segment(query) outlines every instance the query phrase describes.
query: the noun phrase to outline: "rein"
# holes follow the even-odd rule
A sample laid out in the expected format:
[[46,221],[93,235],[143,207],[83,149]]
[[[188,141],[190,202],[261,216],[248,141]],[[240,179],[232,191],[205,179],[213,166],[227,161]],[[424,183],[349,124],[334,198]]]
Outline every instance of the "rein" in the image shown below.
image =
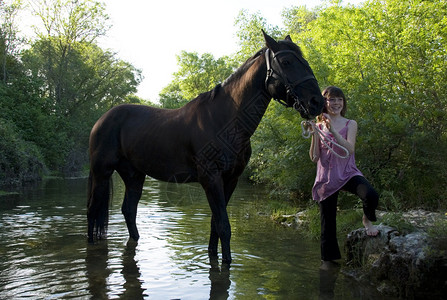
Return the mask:
[[[342,159],[349,157],[349,152],[345,147],[334,141],[329,138],[322,130],[317,127],[314,123],[307,120],[308,121],[302,121],[301,124],[302,132],[302,136],[306,139],[310,137],[313,132],[316,132],[323,143],[329,150],[331,152],[336,156]],[[333,148],[329,146],[329,142],[336,146],[344,152],[344,155],[341,155],[335,152]],[[312,126],[312,130],[313,131],[309,130],[309,124],[311,128]],[[308,129],[305,128],[305,125],[308,125]]]
[[[268,80],[271,78],[277,78],[282,82],[286,89],[287,94],[292,97],[295,101],[292,107],[296,110],[305,114],[305,115],[309,115],[308,109],[303,105],[299,98],[296,94],[293,89],[297,86],[309,80],[317,80],[311,71],[311,75],[306,76],[294,82],[289,82],[288,78],[285,76],[280,64],[278,62],[278,71],[275,71],[272,67],[272,63],[270,59],[270,52],[271,50],[267,48],[265,52],[265,56],[267,67],[267,72],[266,76],[265,83],[266,90],[268,90]],[[297,55],[295,51],[289,50],[282,50],[272,54],[273,56],[272,61],[276,60],[278,55],[286,53],[292,53],[305,67],[306,65],[302,59]],[[283,100],[275,98],[274,99],[278,102],[287,107],[291,106]]]

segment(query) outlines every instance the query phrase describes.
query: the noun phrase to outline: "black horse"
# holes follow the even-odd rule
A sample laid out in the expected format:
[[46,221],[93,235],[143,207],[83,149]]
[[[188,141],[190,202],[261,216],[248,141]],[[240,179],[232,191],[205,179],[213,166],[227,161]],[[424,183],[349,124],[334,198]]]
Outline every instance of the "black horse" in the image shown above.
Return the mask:
[[111,109],[100,118],[92,129],[90,137],[90,171],[88,193],[88,240],[93,243],[94,231],[99,239],[104,234],[108,219],[109,185],[111,175],[116,170],[124,181],[126,189],[122,209],[131,239],[138,240],[139,236],[136,225],[137,206],[141,195],[146,175],[164,181],[181,183],[188,182],[199,182],[205,191],[212,213],[210,238],[208,251],[211,257],[216,257],[219,238],[222,246],[222,262],[231,263],[230,242],[231,230],[226,208],[240,176],[247,164],[251,154],[250,138],[260,122],[271,99],[275,99],[286,106],[296,108],[303,118],[310,119],[321,113],[324,101],[317,82],[311,69],[297,45],[287,36],[284,41],[276,41],[263,32],[266,46],[249,59],[233,74],[220,85],[208,92],[202,94],[181,108],[169,110],[139,105],[120,105]]

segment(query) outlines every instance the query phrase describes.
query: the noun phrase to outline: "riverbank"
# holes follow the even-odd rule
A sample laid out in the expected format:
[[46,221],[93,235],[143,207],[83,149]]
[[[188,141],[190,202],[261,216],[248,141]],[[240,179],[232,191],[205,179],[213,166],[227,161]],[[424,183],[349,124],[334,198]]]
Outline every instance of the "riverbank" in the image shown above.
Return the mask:
[[346,266],[342,272],[362,284],[376,288],[382,295],[397,297],[404,299],[443,299],[447,293],[447,236],[439,233],[435,235],[429,233],[430,229],[426,231],[420,229],[406,234],[399,231],[392,227],[378,224],[379,236],[372,238],[367,236],[362,228],[349,233],[345,242]]
[[13,178],[6,180],[0,181],[0,197],[5,196],[11,195],[15,195],[19,194],[25,190],[32,189],[44,182],[48,180],[57,179],[67,179],[88,178],[88,171],[85,170],[70,174],[62,174],[59,172],[53,171],[51,172],[47,170],[44,175],[41,174],[37,177],[32,180],[22,181],[17,178]]
[[[379,235],[375,237],[367,236],[363,227],[352,231],[354,227],[346,234],[345,229],[338,228],[339,234],[347,237],[344,246],[346,261],[342,263],[342,272],[347,276],[357,281],[361,284],[371,286],[384,296],[388,296],[409,299],[427,298],[440,299],[447,294],[447,214],[443,213],[420,210],[411,210],[403,213],[377,211]],[[283,215],[281,219],[276,216],[275,220],[286,226],[295,226],[298,230],[307,232],[316,225],[315,211],[307,210],[291,215]],[[353,213],[339,212],[338,223],[347,224],[346,217]],[[357,211],[357,215],[361,215],[361,211]]]

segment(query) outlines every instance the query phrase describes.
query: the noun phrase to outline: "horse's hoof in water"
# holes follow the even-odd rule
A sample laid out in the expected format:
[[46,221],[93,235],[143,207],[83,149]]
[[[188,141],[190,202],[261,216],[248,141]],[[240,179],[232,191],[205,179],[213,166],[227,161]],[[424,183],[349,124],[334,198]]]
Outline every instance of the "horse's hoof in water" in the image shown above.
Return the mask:
[[130,235],[130,239],[134,240],[136,243],[139,239],[141,237],[137,234],[138,235]]
[[137,245],[138,243],[138,241],[132,238],[129,238],[126,244],[128,246],[132,246],[132,247]]

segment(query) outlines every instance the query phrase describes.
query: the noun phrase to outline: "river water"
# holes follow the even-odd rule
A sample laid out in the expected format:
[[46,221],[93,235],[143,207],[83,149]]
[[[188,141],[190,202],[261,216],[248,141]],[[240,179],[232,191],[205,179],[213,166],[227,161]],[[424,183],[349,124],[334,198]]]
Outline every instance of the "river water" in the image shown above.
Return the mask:
[[210,261],[207,252],[210,217],[210,211],[203,191],[198,184],[168,184],[148,178],[138,208],[137,222],[141,238],[138,243],[128,243],[128,232],[120,210],[124,187],[118,176],[114,176],[114,192],[110,207],[110,218],[107,239],[88,246],[86,235],[86,179],[51,179],[18,194],[0,197],[0,299],[240,299],[368,299],[362,290],[339,272],[319,271],[319,242],[302,237],[297,230],[274,224],[269,218],[258,213],[256,207],[266,200],[268,193],[264,189],[241,182],[233,195],[228,208],[232,230],[232,248],[233,262],[230,269],[220,266],[219,261]]

